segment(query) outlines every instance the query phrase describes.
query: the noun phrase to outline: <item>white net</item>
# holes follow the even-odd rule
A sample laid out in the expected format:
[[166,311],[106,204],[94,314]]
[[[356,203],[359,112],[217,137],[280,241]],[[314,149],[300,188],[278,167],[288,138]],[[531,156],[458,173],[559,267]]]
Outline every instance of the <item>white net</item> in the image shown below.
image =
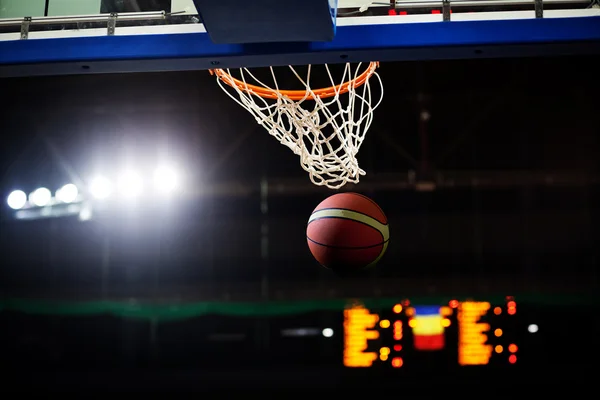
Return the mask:
[[300,74],[297,68],[288,66],[293,75],[300,83],[302,90],[286,90],[281,88],[278,82],[275,69],[271,67],[269,81],[258,79],[256,75],[246,68],[236,70],[237,76],[232,75],[232,70],[214,70],[218,83],[227,94],[255,117],[256,121],[281,143],[293,151],[300,159],[301,166],[309,175],[312,182],[316,185],[337,189],[348,183],[358,183],[360,178],[366,172],[359,167],[357,155],[373,119],[373,112],[381,102],[383,95],[382,81],[376,71],[377,63],[352,65],[348,62],[343,69],[342,77],[339,82],[335,82],[329,66],[324,65],[331,87],[324,89],[311,89],[311,74],[313,66],[306,66],[306,73]]

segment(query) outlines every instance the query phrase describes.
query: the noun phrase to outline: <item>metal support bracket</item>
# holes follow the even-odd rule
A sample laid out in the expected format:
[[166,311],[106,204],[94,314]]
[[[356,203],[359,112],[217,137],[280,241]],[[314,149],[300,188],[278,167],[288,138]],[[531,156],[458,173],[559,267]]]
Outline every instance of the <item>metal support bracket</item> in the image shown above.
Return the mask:
[[544,11],[543,10],[543,0],[534,0],[535,10],[535,17],[538,18],[543,18]]
[[118,17],[118,13],[111,13],[108,19],[107,26],[107,35],[110,36],[115,35],[116,23]]
[[21,24],[20,39],[23,40],[27,40],[28,38],[30,26],[32,19],[32,17],[25,17],[22,22]]
[[449,0],[443,0],[442,5],[443,21],[450,21],[451,19],[451,5]]

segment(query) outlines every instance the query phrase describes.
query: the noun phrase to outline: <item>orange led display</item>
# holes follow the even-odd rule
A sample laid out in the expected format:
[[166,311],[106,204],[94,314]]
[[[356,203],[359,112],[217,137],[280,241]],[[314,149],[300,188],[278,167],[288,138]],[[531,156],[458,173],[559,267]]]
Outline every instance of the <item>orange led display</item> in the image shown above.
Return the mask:
[[490,328],[489,324],[479,322],[480,318],[485,315],[490,308],[490,303],[486,302],[464,302],[459,305],[458,314],[459,333],[458,354],[458,361],[460,365],[483,365],[488,364],[492,351],[492,346],[486,343],[488,339],[486,333]]
[[393,330],[393,334],[394,340],[400,341],[403,337],[403,326],[402,321],[395,321],[394,323]]
[[[447,345],[446,329],[456,323],[458,334],[458,364],[463,366],[472,365],[488,365],[492,356],[506,358],[510,364],[516,364],[518,346],[513,342],[511,326],[497,325],[505,319],[492,317],[505,313],[512,315],[516,312],[516,301],[507,298],[506,307],[491,307],[490,303],[474,301],[459,302],[454,309],[452,302],[440,307],[432,305],[409,305],[408,301],[394,305],[389,315],[390,319],[381,319],[377,313],[373,313],[359,303],[354,304],[344,311],[344,340],[343,363],[345,367],[367,368],[379,363],[389,363],[395,368],[403,367],[404,363],[402,356],[405,351],[432,351],[442,349]],[[412,342],[406,344],[410,348],[404,349],[404,329],[410,329],[408,335]],[[383,339],[379,346],[373,348],[374,340],[379,339],[380,334]],[[487,324],[488,313],[492,316]],[[388,333],[386,328],[393,332]]]
[[346,367],[370,367],[378,357],[376,353],[372,352],[367,352],[368,345],[368,341],[379,338],[379,331],[373,330],[379,319],[378,315],[372,314],[365,308],[361,306],[355,306],[344,311],[344,353],[343,362]]
[[510,315],[515,315],[516,313],[516,302],[511,300],[507,302],[507,313]]
[[403,366],[403,359],[400,357],[396,357],[392,359],[392,366],[395,368],[399,368]]
[[380,356],[379,356],[381,361],[387,361],[388,358],[391,351],[388,347],[382,347],[379,352],[380,352]]

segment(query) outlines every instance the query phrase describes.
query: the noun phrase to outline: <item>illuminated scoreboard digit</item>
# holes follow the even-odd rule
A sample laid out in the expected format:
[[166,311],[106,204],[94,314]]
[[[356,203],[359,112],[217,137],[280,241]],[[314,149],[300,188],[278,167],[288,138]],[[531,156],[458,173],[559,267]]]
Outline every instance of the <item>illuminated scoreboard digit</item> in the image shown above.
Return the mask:
[[367,351],[368,347],[368,340],[379,339],[379,332],[374,329],[380,317],[376,314],[371,314],[368,309],[361,306],[354,306],[344,311],[344,356],[343,360],[346,367],[370,367],[378,357],[377,353]]
[[[371,367],[377,359],[383,362],[389,361],[391,366],[395,368],[399,368],[403,366],[404,362],[400,355],[402,350],[402,342],[404,335],[404,329],[403,322],[400,318],[403,310],[403,305],[399,304],[392,309],[395,316],[393,322],[388,319],[381,320],[378,314],[370,313],[370,311],[361,305],[354,305],[344,311],[344,353],[343,362],[346,367]],[[380,338],[380,332],[376,329],[389,329],[392,331],[393,343],[389,346],[385,346],[380,347],[379,352],[372,351],[368,351],[369,346],[369,342]]]
[[492,310],[490,302],[465,302],[459,303],[458,308],[459,339],[458,348],[458,361],[460,365],[487,365],[494,354],[497,356],[505,356],[508,363],[515,364],[517,360],[517,356],[518,346],[506,336],[504,330],[499,326],[492,327],[489,323],[480,321],[484,318],[493,316],[499,317],[505,312],[510,318],[516,314],[516,303],[513,298],[509,296],[506,303],[506,311],[500,306],[493,307],[493,313],[489,312]]
[[479,321],[487,313],[490,308],[490,303],[484,302],[465,302],[459,304],[458,311],[459,334],[458,355],[458,363],[461,365],[484,365],[488,364],[492,354],[492,346],[487,344],[488,338],[487,333],[490,329],[490,325]]

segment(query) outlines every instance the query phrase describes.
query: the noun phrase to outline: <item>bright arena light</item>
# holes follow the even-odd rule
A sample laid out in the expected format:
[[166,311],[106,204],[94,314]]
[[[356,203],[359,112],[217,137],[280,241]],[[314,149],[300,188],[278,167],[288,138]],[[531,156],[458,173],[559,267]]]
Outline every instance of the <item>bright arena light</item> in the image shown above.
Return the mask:
[[180,178],[177,172],[173,167],[165,166],[161,166],[156,169],[154,175],[154,184],[157,191],[161,193],[171,193],[179,187],[179,180]]
[[51,200],[52,196],[51,191],[46,188],[42,187],[37,189],[30,194],[30,199],[31,203],[38,207],[43,207],[49,204]]
[[322,332],[323,336],[328,338],[333,336],[334,332],[333,329],[329,328],[324,328]]
[[110,181],[103,177],[98,177],[91,181],[90,185],[89,190],[93,197],[97,199],[104,199],[111,195],[112,190]]
[[56,193],[56,198],[61,202],[66,203],[70,203],[74,202],[77,198],[79,194],[77,186],[73,184],[68,184],[60,188]]
[[119,180],[119,194],[127,198],[133,198],[138,196],[142,194],[143,188],[143,181],[137,173],[133,171],[127,171],[123,173]]
[[10,193],[7,199],[7,203],[9,207],[15,210],[16,210],[20,209],[24,207],[27,201],[27,196],[23,191],[17,190]]
[[82,208],[79,214],[79,220],[82,221],[89,221],[92,217],[93,216],[92,209],[89,207],[86,207]]
[[528,331],[531,333],[535,333],[538,332],[539,328],[538,325],[534,324],[530,324],[528,327]]

